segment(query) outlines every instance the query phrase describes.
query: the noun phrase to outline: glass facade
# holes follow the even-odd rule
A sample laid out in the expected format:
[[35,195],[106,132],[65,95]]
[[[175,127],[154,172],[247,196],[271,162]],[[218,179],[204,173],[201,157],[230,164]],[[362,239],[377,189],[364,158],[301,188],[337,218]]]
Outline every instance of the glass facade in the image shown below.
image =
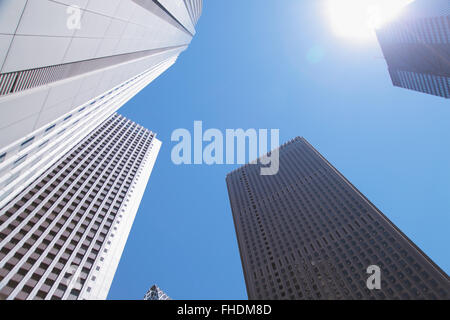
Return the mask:
[[444,0],[417,0],[406,8],[402,14],[394,21],[377,30],[378,39],[388,66],[389,71],[393,84],[397,86],[446,98],[450,98],[450,1]]

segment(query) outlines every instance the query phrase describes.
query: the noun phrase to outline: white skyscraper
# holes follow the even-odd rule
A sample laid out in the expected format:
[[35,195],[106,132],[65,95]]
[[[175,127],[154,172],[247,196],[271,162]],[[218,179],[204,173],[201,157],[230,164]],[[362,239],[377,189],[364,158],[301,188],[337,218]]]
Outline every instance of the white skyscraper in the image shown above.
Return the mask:
[[161,144],[150,131],[114,113],[120,107],[172,65],[188,46],[195,32],[195,25],[201,13],[202,0],[2,0],[0,6],[0,299],[102,299],[106,297]]
[[31,181],[45,171],[59,155],[67,151],[175,62],[180,53],[186,49],[195,33],[194,27],[201,13],[202,0],[29,0],[5,0],[0,3],[0,208]]
[[105,299],[107,295],[138,208],[161,145],[152,132],[133,122],[115,113],[58,160],[46,171],[25,188],[4,207],[0,216],[0,299]]

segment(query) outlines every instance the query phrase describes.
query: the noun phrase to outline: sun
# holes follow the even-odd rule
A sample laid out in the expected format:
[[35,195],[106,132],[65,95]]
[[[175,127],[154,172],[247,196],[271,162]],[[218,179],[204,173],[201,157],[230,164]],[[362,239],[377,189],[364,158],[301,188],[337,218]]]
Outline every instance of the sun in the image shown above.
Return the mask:
[[336,35],[341,37],[359,40],[365,40],[373,38],[374,34],[374,30],[395,17],[401,10],[405,6],[415,0],[327,0],[327,12],[330,19],[332,29]]

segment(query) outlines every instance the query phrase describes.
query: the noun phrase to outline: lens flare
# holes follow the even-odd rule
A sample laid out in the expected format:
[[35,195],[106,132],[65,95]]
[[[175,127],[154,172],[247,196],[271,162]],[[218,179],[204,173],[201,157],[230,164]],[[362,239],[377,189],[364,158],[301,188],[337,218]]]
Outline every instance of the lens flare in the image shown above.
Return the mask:
[[403,7],[415,0],[328,0],[327,7],[328,15],[330,19],[332,28],[335,34],[340,37],[364,40],[373,38],[375,29],[394,18],[399,14]]

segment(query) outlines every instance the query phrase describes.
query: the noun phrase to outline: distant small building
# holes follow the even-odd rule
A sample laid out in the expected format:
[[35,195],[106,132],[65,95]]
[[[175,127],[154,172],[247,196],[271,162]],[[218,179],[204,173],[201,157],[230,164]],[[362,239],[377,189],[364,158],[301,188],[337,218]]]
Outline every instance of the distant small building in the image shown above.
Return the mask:
[[172,300],[169,296],[156,285],[153,285],[148,291],[144,297],[144,300]]

